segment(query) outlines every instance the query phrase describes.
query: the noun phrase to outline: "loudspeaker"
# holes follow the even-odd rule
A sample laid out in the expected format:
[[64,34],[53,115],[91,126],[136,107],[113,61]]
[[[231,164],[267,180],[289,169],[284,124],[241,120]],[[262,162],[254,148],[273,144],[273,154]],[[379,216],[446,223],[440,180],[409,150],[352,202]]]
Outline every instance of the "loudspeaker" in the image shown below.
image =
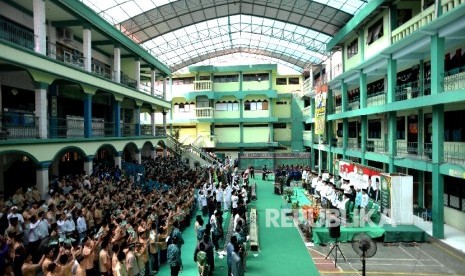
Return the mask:
[[329,233],[330,237],[334,239],[339,238],[341,234],[340,230],[340,226],[339,224],[336,226],[330,226],[329,229]]

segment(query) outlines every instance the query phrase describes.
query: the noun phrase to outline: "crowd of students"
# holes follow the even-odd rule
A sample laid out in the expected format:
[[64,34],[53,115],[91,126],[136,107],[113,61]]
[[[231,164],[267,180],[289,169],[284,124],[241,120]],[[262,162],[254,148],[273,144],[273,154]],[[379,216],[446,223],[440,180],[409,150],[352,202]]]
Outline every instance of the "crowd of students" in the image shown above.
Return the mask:
[[[233,276],[244,274],[246,253],[245,246],[247,231],[246,210],[248,177],[228,164],[197,168],[191,168],[182,160],[172,157],[158,157],[154,159],[147,158],[142,161],[146,179],[165,184],[157,189],[148,190],[134,182],[137,177],[125,175],[121,169],[95,164],[92,176],[81,175],[52,179],[47,197],[43,199],[34,186],[23,192],[21,188],[8,200],[0,202],[0,275],[156,275],[161,265],[168,265],[172,275],[177,275],[182,269],[181,253],[183,243],[182,230],[190,226],[191,216],[195,214],[196,204],[202,209],[203,215],[197,216],[195,229],[198,242],[194,257],[199,269],[199,275],[213,275],[215,255],[227,255],[228,267]],[[232,213],[232,231],[223,229],[223,215],[226,211]],[[221,251],[220,242],[232,235],[225,252]],[[204,226],[202,216],[208,221]]]

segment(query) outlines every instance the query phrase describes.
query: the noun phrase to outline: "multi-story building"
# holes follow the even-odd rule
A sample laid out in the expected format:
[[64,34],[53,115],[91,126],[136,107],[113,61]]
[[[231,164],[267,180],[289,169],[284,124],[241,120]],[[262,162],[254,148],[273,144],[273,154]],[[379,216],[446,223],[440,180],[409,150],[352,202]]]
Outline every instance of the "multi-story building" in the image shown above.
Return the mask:
[[189,66],[189,72],[172,78],[172,104],[170,122],[174,130],[179,130],[179,141],[202,148],[208,151],[212,150],[216,154],[229,156],[234,159],[242,153],[251,153],[303,151],[302,138],[301,110],[303,106],[301,98],[302,75],[280,75],[276,64],[256,64],[252,65],[222,66]]
[[[93,161],[121,165],[121,159],[132,159],[139,160],[144,156],[154,156],[158,147],[165,147],[166,111],[172,106],[165,98],[167,85],[155,86],[156,80],[165,79],[172,74],[170,69],[160,62],[151,54],[79,1],[29,1],[0,1],[0,108],[1,113],[0,172],[0,191],[8,198],[18,187],[26,187],[36,184],[42,194],[48,191],[48,182],[51,175],[62,176],[72,173],[91,172]],[[149,113],[152,121],[147,125],[140,125],[140,113]]]
[[308,82],[313,82],[324,74],[328,77],[326,115],[326,133],[321,137],[314,135],[314,88],[307,88],[307,106],[304,115],[304,146],[315,150],[312,156],[312,164],[316,164],[317,152],[321,152],[323,168],[331,170],[335,159],[345,159],[382,169],[387,172],[401,172],[414,176],[414,203],[432,211],[433,237],[444,238],[444,222],[465,232],[465,92],[465,40],[463,29],[465,25],[465,6],[462,1],[437,1],[396,1],[387,5],[382,1],[370,1],[327,45],[327,51],[337,52],[342,62],[332,60],[332,64],[314,71]]

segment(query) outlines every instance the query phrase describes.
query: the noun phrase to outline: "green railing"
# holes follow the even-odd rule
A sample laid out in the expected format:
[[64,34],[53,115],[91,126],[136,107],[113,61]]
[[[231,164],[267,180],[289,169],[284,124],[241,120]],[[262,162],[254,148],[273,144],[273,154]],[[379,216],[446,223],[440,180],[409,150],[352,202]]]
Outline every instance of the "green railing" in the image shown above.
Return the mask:
[[423,159],[430,160],[432,156],[432,144],[430,143],[406,142],[408,141],[397,141],[397,155],[400,156],[407,156],[411,158],[418,159]]
[[458,164],[464,164],[465,162],[465,143],[451,143],[445,142],[444,145],[444,155],[443,153],[444,161],[446,162]]
[[378,91],[370,94],[370,95],[367,96],[367,107],[376,106],[385,104],[386,99],[386,95],[383,89],[382,91]]
[[4,112],[0,114],[1,127],[0,130],[0,139],[10,139],[33,138],[38,138],[38,118],[32,113],[10,111],[8,112]]
[[444,84],[444,90],[447,91],[454,90],[465,89],[465,66],[463,67],[455,68],[446,72],[445,71]]
[[31,50],[34,50],[35,44],[35,37],[34,33],[29,30],[16,25],[9,22],[0,18],[0,39],[8,41]]
[[435,18],[435,9],[434,5],[432,5],[403,24],[394,30],[392,31],[391,40],[393,44],[403,39],[424,26],[430,22]]
[[367,143],[366,150],[370,152],[383,153],[387,153],[388,151],[388,146],[385,140],[380,139],[378,140],[367,140]]

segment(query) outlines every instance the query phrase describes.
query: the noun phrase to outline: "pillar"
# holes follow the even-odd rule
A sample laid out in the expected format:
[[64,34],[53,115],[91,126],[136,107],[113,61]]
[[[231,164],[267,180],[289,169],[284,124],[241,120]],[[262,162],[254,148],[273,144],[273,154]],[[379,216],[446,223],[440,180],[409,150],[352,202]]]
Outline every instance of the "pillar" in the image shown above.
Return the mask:
[[155,112],[151,112],[151,130],[152,136],[156,136],[157,135],[156,131],[155,116]]
[[432,206],[432,219],[433,223],[432,230],[433,237],[440,239],[444,238],[444,176],[440,172],[440,165],[443,161],[444,135],[444,105],[433,105],[432,132]]
[[424,144],[424,139],[423,141],[424,135],[424,116],[423,111],[422,109],[418,109],[418,128],[417,126],[418,132],[417,136],[418,134],[417,143],[418,141],[417,149],[419,154],[424,154],[424,149],[425,151]]
[[397,139],[396,135],[397,131],[397,115],[395,111],[388,113],[388,143],[389,149],[388,147],[389,153],[389,167],[388,172],[391,173],[397,172],[396,171],[394,164],[394,158],[397,154]]
[[167,112],[163,110],[162,112],[163,118],[163,136],[166,136],[167,134],[167,120],[166,116]]
[[87,160],[84,163],[84,170],[86,174],[87,175],[91,175],[93,171],[93,156],[87,156]]
[[151,153],[151,158],[154,159],[156,159],[157,156],[156,147],[152,147],[151,150],[150,155]]
[[436,34],[431,36],[431,94],[438,94],[444,91],[443,83],[444,79],[444,66],[445,44],[445,39],[442,37],[440,37]]
[[367,106],[367,75],[362,72],[360,72],[360,83],[359,81],[360,89],[360,109],[366,108]]
[[348,145],[349,127],[349,125],[348,118],[343,118],[343,157],[344,161],[346,158],[346,153]]
[[121,123],[120,119],[121,115],[121,102],[116,100],[114,102],[114,124],[115,124],[114,128],[115,132],[114,133],[115,137],[121,137]]
[[242,122],[239,123],[240,133],[240,141],[238,142],[243,143],[244,141],[244,123]]
[[90,94],[85,93],[84,98],[84,137],[87,138],[91,138],[93,137],[92,128],[92,95]]
[[58,109],[57,104],[58,86],[55,84],[53,84],[49,86],[50,100],[50,108],[49,129],[49,134],[50,138],[56,138],[58,133],[57,132],[57,125],[58,125],[57,121],[57,117]]
[[141,157],[141,152],[139,151],[140,152],[136,152],[135,155],[135,159],[137,163],[137,164],[141,164],[141,160],[142,162]]
[[41,54],[46,55],[46,17],[45,0],[33,0],[33,14],[34,36],[34,51]]
[[[241,70],[239,73],[239,91],[242,91],[243,85],[243,73]],[[210,79],[213,81],[213,78]]]
[[151,95],[154,96],[155,96],[155,91],[156,91],[155,87],[156,81],[156,72],[152,67],[151,72]]
[[121,153],[118,154],[120,155],[115,156],[114,159],[115,167],[117,167],[121,169]]
[[[166,99],[166,78],[163,78],[163,88],[162,93],[163,91],[163,97],[161,98]],[[172,84],[171,76],[170,78],[170,88],[171,86],[171,82]]]
[[47,139],[47,108],[48,110],[47,103],[47,94],[48,84],[44,83],[40,83],[36,82],[35,85],[35,114],[37,122],[38,132],[38,138],[43,139]]
[[47,29],[48,47],[48,51],[47,56],[48,56],[53,59],[56,59],[56,28],[52,26],[52,22],[50,20],[48,23]]
[[418,193],[417,197],[418,205],[420,208],[424,208],[424,183],[424,171],[419,171],[418,176]]
[[268,89],[271,90],[272,90],[273,83],[272,80],[272,72],[270,69],[269,76],[269,85]]
[[341,102],[342,112],[346,112],[348,107],[348,97],[347,84],[343,81],[345,80],[341,80],[341,98],[342,104]]
[[368,120],[367,115],[362,115],[361,118],[361,161],[363,165],[366,165],[367,164],[365,156],[367,144],[368,130]]
[[36,171],[36,186],[40,195],[42,199],[46,197],[45,196],[49,191],[48,186],[49,188],[49,169],[50,163],[48,162],[43,162],[38,164]]
[[92,32],[90,26],[84,26],[83,33],[83,50],[82,48],[84,59],[84,70],[88,72],[92,72],[92,40],[91,36]]
[[118,45],[116,45],[114,46],[113,57],[113,81],[120,83],[121,81],[121,50]]
[[396,91],[397,81],[397,61],[391,57],[388,58],[387,79],[387,99],[386,103],[391,103],[395,102]]
[[141,132],[140,115],[140,106],[135,106],[137,107],[133,110],[135,126],[135,136],[141,136]]
[[140,90],[140,86],[141,82],[140,77],[140,65],[141,63],[139,59],[136,59],[134,65],[134,74],[136,82],[136,90]]

